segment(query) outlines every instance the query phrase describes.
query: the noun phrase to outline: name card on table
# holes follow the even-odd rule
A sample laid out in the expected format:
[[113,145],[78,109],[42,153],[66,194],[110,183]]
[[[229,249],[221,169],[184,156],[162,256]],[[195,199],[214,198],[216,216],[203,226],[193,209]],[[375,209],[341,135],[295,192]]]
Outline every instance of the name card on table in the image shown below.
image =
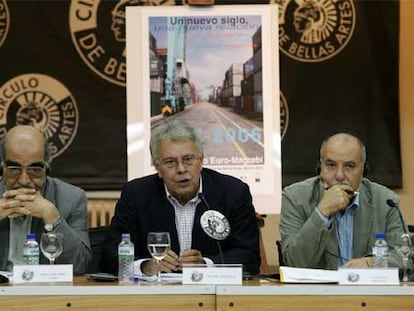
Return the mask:
[[398,268],[371,268],[367,269],[355,268],[339,268],[338,271],[339,280],[339,284],[346,285],[400,285]]
[[53,283],[62,282],[69,283],[73,282],[73,265],[69,264],[59,264],[57,265],[15,265],[13,269],[13,284],[43,283]]
[[183,265],[183,284],[202,284],[225,285],[242,285],[242,265],[224,265],[219,264],[215,265]]

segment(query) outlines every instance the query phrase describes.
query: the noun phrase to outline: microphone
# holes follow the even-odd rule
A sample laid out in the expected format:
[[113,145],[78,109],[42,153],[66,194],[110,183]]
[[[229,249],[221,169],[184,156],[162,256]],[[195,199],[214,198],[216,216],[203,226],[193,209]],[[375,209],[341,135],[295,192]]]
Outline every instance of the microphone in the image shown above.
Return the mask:
[[403,217],[399,208],[396,202],[391,199],[388,199],[386,202],[388,206],[393,207],[391,208],[396,208],[397,211],[399,215],[401,223],[403,227],[404,233],[407,234],[408,234],[408,231],[406,226],[405,225],[405,221],[404,223]]
[[203,230],[208,236],[216,241],[219,253],[220,259],[222,264],[224,264],[224,260],[222,252],[220,242],[218,242],[227,238],[231,231],[229,222],[225,216],[219,212],[210,208],[210,206],[203,193],[199,193],[198,196],[207,208],[207,209],[202,215],[200,219],[200,224]]

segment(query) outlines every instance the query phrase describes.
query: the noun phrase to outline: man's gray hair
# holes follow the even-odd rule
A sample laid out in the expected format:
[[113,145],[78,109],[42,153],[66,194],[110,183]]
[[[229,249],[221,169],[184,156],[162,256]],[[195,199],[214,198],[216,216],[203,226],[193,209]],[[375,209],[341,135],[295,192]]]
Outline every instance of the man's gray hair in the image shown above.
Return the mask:
[[203,147],[202,142],[198,134],[196,129],[184,122],[177,119],[173,119],[172,121],[167,121],[163,122],[159,125],[152,129],[150,144],[150,150],[152,159],[154,162],[159,160],[158,148],[161,141],[169,141],[176,142],[189,141],[195,143],[196,147],[197,155],[202,157],[203,153]]

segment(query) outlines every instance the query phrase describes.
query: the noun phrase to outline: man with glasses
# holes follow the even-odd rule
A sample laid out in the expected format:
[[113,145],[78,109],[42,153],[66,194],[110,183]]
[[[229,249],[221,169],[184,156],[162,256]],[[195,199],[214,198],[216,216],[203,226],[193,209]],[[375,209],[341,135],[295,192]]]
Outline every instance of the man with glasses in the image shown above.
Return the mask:
[[[372,264],[371,255],[377,232],[384,232],[391,250],[395,244],[396,240],[404,231],[398,208],[399,199],[395,193],[387,188],[371,181],[365,177],[368,169],[365,146],[359,138],[349,133],[338,133],[323,141],[320,150],[320,158],[317,168],[317,176],[293,184],[283,189],[281,215],[279,228],[282,240],[282,252],[284,262],[290,266],[314,268],[336,269],[340,266],[368,268]],[[399,265],[398,259],[394,254],[390,254],[391,265]]]
[[[159,270],[156,261],[152,260],[147,248],[147,232],[156,231],[170,232],[171,249],[162,261],[162,271],[167,272],[181,271],[183,264],[224,263],[243,264],[245,270],[254,274],[258,273],[260,264],[259,245],[259,236],[252,199],[248,185],[235,178],[203,167],[203,147],[196,130],[185,123],[175,120],[165,122],[153,129],[150,144],[151,157],[157,173],[130,181],[124,185],[105,245],[101,267],[104,272],[116,273],[118,264],[117,255],[117,246],[120,241],[122,233],[130,233],[132,241],[135,245],[135,273],[154,274]],[[219,242],[207,235],[200,224],[200,218],[205,211],[211,209],[219,212],[228,219],[232,231],[227,238]],[[219,246],[223,250],[220,255]]]
[[[88,216],[86,206],[86,197],[83,190],[57,179],[47,176],[50,169],[50,152],[48,144],[42,133],[34,127],[25,125],[19,125],[9,130],[5,137],[0,142],[0,151],[2,176],[0,182],[0,270],[11,270],[14,264],[23,264],[23,245],[28,232],[36,233],[36,237],[39,242],[42,233],[50,231],[63,233],[64,239],[63,243],[64,247],[62,254],[56,259],[56,263],[72,263],[74,274],[82,274],[87,266],[91,258],[91,250],[88,235]],[[48,263],[47,259],[41,256],[40,263]]]

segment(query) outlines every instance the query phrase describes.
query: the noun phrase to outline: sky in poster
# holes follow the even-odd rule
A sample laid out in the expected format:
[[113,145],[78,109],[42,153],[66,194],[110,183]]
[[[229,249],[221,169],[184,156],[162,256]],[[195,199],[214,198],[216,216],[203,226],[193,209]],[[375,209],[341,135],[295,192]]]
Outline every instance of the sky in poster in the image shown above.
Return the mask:
[[[186,51],[185,60],[190,73],[190,81],[195,84],[200,96],[203,97],[209,92],[211,86],[216,87],[222,85],[226,71],[232,63],[244,63],[253,56],[252,39],[253,35],[261,25],[261,16],[257,15],[244,15],[226,16],[223,15],[219,16],[208,16],[218,22],[214,25],[192,25],[187,27],[186,40]],[[166,29],[167,21],[167,17],[150,17],[149,24],[151,34],[155,37],[157,48],[167,48],[167,33]],[[185,18],[198,19],[198,15]]]

